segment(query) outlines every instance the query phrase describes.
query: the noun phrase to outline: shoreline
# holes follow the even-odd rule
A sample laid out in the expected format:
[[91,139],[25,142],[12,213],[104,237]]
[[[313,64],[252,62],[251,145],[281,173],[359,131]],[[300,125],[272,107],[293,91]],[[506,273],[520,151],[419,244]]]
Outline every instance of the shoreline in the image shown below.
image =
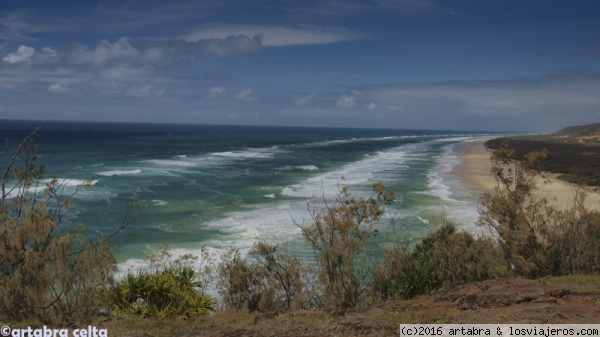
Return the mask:
[[[484,144],[487,139],[470,142],[462,143],[463,148],[458,153],[459,158],[461,163],[455,172],[458,178],[476,195],[480,195],[487,191],[492,191],[496,183],[490,172],[491,168],[490,153]],[[600,193],[558,179],[555,174],[547,172],[542,172],[535,180],[539,194],[547,198],[549,204],[559,209],[564,210],[572,206],[576,188],[582,188],[586,193],[586,197],[585,204],[588,209],[600,210]]]

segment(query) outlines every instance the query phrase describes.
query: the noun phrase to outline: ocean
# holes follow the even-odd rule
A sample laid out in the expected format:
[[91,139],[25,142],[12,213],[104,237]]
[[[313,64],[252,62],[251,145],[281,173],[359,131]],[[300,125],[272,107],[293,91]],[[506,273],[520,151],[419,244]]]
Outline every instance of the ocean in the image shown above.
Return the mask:
[[[220,253],[235,248],[245,253],[260,239],[283,246],[301,258],[310,259],[310,251],[304,242],[298,224],[310,224],[310,210],[318,210],[325,201],[333,201],[343,185],[355,196],[368,196],[373,183],[381,181],[397,195],[391,209],[404,237],[421,238],[445,217],[472,231],[477,219],[477,195],[464,186],[457,175],[460,151],[465,142],[504,135],[500,133],[462,131],[319,128],[74,122],[48,121],[34,138],[46,167],[47,179],[55,177],[65,184],[65,193],[75,193],[73,206],[65,224],[83,223],[90,237],[110,234],[121,224],[129,197],[135,192],[136,200],[147,205],[139,219],[112,239],[121,270],[143,265],[145,256],[164,243],[169,243],[175,254],[198,253],[203,246]],[[20,141],[41,122],[0,120],[0,135],[5,145],[0,150],[2,170]],[[394,240],[394,231],[386,220],[376,226],[380,234],[373,244],[384,247]],[[86,181],[90,188],[81,187]]]

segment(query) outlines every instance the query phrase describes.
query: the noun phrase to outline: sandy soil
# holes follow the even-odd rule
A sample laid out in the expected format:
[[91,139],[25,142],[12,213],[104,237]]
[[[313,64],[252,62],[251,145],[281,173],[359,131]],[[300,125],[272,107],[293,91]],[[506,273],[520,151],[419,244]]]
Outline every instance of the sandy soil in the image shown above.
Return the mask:
[[[484,192],[493,190],[496,182],[490,173],[491,168],[490,155],[489,151],[485,147],[483,141],[465,143],[465,148],[462,154],[462,162],[461,169],[457,172],[461,180],[471,189],[479,195]],[[549,200],[551,204],[561,209],[567,208],[573,204],[573,198],[577,186],[558,179],[552,173],[544,173],[536,180],[536,184],[540,190],[540,193]],[[586,207],[600,210],[600,193],[587,190]]]

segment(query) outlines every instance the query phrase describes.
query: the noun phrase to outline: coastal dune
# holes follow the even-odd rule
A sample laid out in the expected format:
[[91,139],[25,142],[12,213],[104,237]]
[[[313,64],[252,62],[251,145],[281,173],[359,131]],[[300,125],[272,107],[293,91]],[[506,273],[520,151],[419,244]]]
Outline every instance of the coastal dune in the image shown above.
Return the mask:
[[[490,172],[491,170],[490,152],[485,146],[485,140],[471,142],[465,143],[461,157],[462,166],[458,173],[459,177],[466,186],[479,196],[484,192],[493,190],[496,182]],[[550,204],[560,209],[566,209],[573,205],[573,201],[576,189],[581,188],[586,192],[586,206],[590,209],[600,210],[600,193],[585,187],[582,187],[558,179],[554,173],[543,172],[535,180],[539,195],[547,198]]]

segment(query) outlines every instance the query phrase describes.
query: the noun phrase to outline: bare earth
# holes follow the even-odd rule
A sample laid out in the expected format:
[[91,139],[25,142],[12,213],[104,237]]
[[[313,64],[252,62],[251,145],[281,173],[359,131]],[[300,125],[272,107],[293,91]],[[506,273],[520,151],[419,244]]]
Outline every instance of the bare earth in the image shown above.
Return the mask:
[[174,322],[138,320],[133,324],[110,322],[101,328],[108,328],[109,336],[146,337],[182,336],[187,337],[264,337],[287,336],[310,337],[342,336],[346,337],[363,336],[399,336],[398,329],[400,324],[406,323],[471,324],[508,324],[533,324],[600,323],[600,276],[568,276],[566,277],[529,280],[516,278],[492,280],[468,284],[456,289],[419,297],[406,301],[392,301],[370,307],[345,310],[294,310],[277,314],[240,314],[225,312],[197,320]]
[[[462,158],[462,168],[457,173],[463,182],[478,195],[486,191],[492,191],[495,185],[495,179],[490,175],[491,166],[489,150],[484,145],[484,141],[465,143],[465,149]],[[577,186],[563,181],[556,178],[551,173],[543,173],[536,181],[542,196],[546,197],[551,204],[561,209],[565,209],[572,205],[574,193]],[[592,191],[588,189],[587,193],[586,206],[591,209],[600,210],[600,193]]]

